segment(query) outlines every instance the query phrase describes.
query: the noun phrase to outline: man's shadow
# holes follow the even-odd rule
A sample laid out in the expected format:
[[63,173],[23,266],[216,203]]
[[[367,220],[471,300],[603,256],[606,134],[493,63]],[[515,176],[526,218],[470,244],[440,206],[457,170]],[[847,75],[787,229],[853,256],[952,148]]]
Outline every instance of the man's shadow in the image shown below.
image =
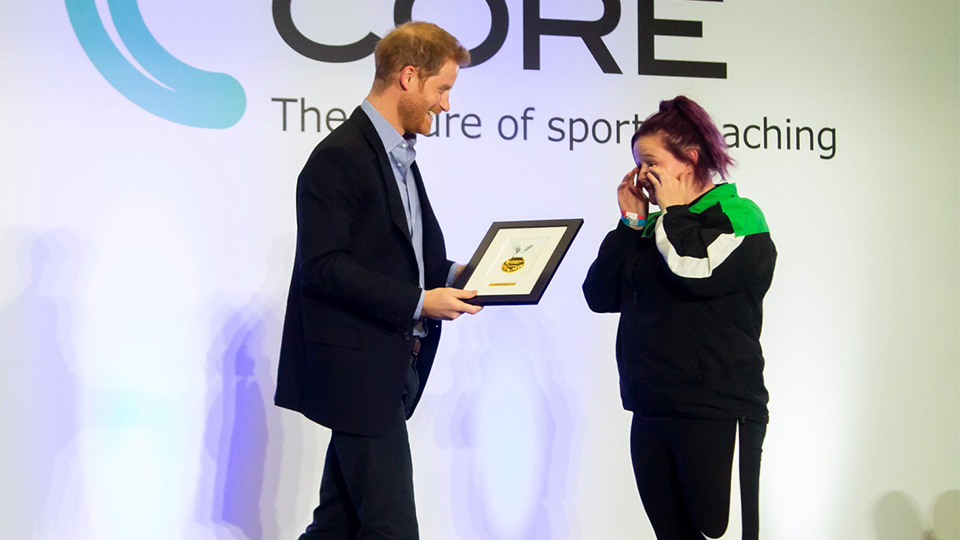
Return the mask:
[[0,393],[0,417],[5,433],[0,444],[0,452],[5,462],[3,480],[0,484],[0,528],[8,538],[29,538],[50,524],[47,513],[62,507],[63,479],[55,475],[74,458],[63,454],[79,432],[78,405],[80,392],[78,379],[71,368],[75,363],[73,311],[76,300],[77,281],[85,258],[78,239],[66,231],[33,231],[19,230],[6,235],[3,250],[18,267],[11,277],[12,286],[0,304],[0,354],[5,382]]
[[275,537],[279,532],[273,505],[267,504],[262,508],[262,500],[270,501],[276,498],[278,481],[276,467],[267,468],[273,461],[270,448],[282,444],[282,431],[274,425],[276,414],[268,413],[263,387],[270,386],[272,358],[265,349],[268,331],[276,322],[270,311],[257,309],[251,305],[237,307],[218,305],[214,310],[215,327],[219,328],[208,353],[208,415],[206,423],[197,509],[199,522],[223,539],[243,538],[256,540]]

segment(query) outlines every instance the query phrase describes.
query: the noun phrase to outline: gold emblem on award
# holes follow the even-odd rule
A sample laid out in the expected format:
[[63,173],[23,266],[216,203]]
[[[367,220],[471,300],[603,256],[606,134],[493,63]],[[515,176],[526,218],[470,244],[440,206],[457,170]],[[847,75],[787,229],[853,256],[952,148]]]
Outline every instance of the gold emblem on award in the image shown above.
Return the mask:
[[501,267],[503,271],[507,273],[511,273],[517,271],[523,267],[525,263],[524,257],[515,256],[517,257],[512,257],[504,262]]
[[524,266],[526,261],[524,260],[523,255],[530,251],[534,244],[534,242],[525,247],[512,240],[511,245],[514,255],[502,263],[501,268],[503,272],[508,273],[516,272]]

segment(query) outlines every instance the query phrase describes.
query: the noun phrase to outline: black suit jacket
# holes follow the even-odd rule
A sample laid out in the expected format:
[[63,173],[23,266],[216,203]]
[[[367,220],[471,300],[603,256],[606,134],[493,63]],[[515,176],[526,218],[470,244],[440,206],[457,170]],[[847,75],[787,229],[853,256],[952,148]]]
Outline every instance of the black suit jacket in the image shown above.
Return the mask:
[[[413,345],[412,318],[420,298],[419,271],[397,183],[379,135],[368,116],[358,107],[348,119],[316,146],[300,174],[297,187],[297,247],[283,330],[275,404],[300,412],[312,420],[334,430],[370,436],[382,435],[400,405]],[[421,201],[425,282],[426,289],[444,286],[450,268],[440,227],[430,205],[416,163],[412,169]],[[428,335],[423,341],[417,364],[420,383],[418,402],[432,365],[440,333],[440,322],[428,320]]]

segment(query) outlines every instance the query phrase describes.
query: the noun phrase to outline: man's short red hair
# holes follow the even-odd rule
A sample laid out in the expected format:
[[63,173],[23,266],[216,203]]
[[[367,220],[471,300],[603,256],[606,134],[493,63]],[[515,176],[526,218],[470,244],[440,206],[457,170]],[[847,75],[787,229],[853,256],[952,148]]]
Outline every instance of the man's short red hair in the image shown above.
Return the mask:
[[461,68],[469,65],[471,55],[456,38],[435,24],[424,22],[411,21],[398,26],[379,41],[375,49],[376,79],[375,84],[382,87],[396,74],[408,65],[416,68],[419,76],[423,79],[436,75],[448,60],[453,60]]

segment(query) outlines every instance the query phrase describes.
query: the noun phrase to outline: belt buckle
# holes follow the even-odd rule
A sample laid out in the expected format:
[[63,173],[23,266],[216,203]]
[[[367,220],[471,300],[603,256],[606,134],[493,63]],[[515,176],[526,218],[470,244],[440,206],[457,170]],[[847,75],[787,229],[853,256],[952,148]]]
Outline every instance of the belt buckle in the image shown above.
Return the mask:
[[417,357],[419,353],[421,348],[421,343],[420,339],[416,338],[413,338],[413,344],[412,355]]

